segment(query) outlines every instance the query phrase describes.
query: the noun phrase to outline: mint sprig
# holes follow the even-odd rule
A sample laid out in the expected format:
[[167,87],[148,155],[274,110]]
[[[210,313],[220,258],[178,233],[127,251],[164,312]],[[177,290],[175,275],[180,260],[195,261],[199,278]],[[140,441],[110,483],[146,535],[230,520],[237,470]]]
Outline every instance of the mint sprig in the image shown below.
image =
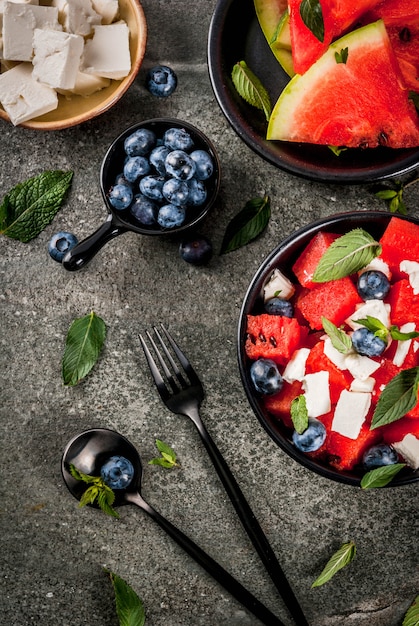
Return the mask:
[[311,585],[312,588],[320,586],[327,582],[341,569],[350,563],[356,557],[356,547],[354,541],[349,541],[351,542],[344,543],[332,556],[326,564],[320,575]]
[[294,427],[297,433],[301,434],[307,429],[308,425],[308,414],[305,395],[301,394],[292,400],[290,409],[291,417]]
[[340,49],[340,52],[335,51],[335,59],[337,64],[346,64],[347,62],[348,57],[349,53],[348,47]]
[[405,463],[397,463],[395,464],[378,467],[366,472],[362,478],[360,484],[362,489],[377,488],[383,487],[390,483],[393,479],[406,465]]
[[156,438],[156,446],[162,456],[151,459],[149,462],[150,465],[158,465],[163,467],[168,468],[178,467],[177,456],[174,450],[168,445],[162,441]]
[[248,201],[244,207],[229,223],[226,229],[222,243],[220,254],[231,252],[240,248],[246,245],[258,237],[264,231],[268,224],[271,216],[270,199],[266,194],[264,197],[256,197]]
[[325,33],[324,26],[324,22],[321,4],[319,0],[302,0],[300,7],[300,15],[304,23],[307,27],[321,43],[323,42]]
[[381,339],[386,343],[388,343],[390,337],[396,340],[403,341],[413,339],[419,337],[419,332],[414,331],[406,333],[400,331],[396,325],[392,325],[388,328],[377,318],[367,315],[367,317],[353,320],[355,322],[365,327],[369,330],[374,333],[374,335]]
[[323,316],[321,317],[322,323],[323,328],[327,334],[331,341],[333,347],[341,353],[343,354],[347,354],[352,351],[352,341],[349,335],[346,334],[343,330],[338,328],[329,320]]
[[103,346],[106,336],[106,326],[103,320],[93,312],[83,317],[73,321],[67,333],[65,349],[62,361],[62,373],[64,385],[69,386],[74,386],[89,373],[97,361]]
[[260,80],[248,66],[244,60],[238,62],[233,66],[232,73],[232,80],[235,87],[240,96],[247,102],[254,107],[263,111],[265,115],[266,120],[269,121],[272,107],[269,95],[266,89]]
[[107,485],[102,477],[98,476],[97,477],[86,474],[77,469],[73,464],[69,464],[69,469],[72,476],[77,480],[90,485],[83,493],[80,499],[79,507],[90,505],[97,504],[101,510],[112,517],[119,518],[119,514],[112,506],[115,500],[115,495],[112,489]]
[[396,421],[402,417],[409,411],[417,405],[418,401],[419,377],[419,366],[403,370],[393,378],[389,382],[384,388],[377,403],[373,416],[370,428],[374,429],[379,427]]
[[119,622],[119,626],[144,626],[146,617],[143,602],[127,582],[111,571],[105,570],[108,573],[114,589],[116,610]]

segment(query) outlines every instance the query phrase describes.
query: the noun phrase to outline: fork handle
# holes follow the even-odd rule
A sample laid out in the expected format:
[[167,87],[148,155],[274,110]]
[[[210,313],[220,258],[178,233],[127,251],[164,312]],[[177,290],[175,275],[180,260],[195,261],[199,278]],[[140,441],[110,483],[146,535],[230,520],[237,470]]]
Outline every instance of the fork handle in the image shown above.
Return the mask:
[[139,493],[130,492],[132,493],[126,493],[125,498],[127,502],[137,505],[151,517],[173,540],[202,567],[237,600],[251,612],[266,626],[285,626],[283,622],[277,617],[263,604],[254,596],[238,581],[231,575],[217,562],[180,530],[145,501]]
[[205,427],[199,415],[195,414],[192,418],[215,468],[234,507],[242,523],[266,569],[274,583],[290,613],[298,626],[309,626],[297,599],[260,525],[235,478],[214,441]]

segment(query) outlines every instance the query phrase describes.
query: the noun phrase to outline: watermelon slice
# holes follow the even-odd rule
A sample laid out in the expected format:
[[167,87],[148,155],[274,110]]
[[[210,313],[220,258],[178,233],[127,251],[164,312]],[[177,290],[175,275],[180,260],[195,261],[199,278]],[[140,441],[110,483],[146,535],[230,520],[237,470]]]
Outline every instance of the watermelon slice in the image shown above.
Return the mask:
[[274,55],[282,67],[290,76],[294,75],[293,63],[291,49],[291,41],[289,23],[288,7],[287,0],[254,0],[256,15],[263,33]]
[[[382,144],[395,149],[419,146],[419,117],[406,89],[383,22],[380,20],[352,32],[330,45],[325,54],[302,76],[296,75],[282,92],[271,114],[267,132],[267,139],[351,147],[376,147]],[[335,53],[340,60],[346,48],[348,53],[346,62],[338,62]]]

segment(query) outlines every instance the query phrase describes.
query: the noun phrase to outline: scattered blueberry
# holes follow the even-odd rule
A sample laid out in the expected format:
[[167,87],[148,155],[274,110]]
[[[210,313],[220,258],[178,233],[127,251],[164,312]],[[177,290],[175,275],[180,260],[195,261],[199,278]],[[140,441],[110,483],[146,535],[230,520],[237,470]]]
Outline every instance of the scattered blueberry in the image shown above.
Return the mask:
[[368,470],[387,465],[391,465],[397,463],[399,459],[398,455],[395,449],[386,444],[377,444],[366,450],[363,456],[363,466]]
[[162,145],[153,149],[149,157],[150,162],[154,167],[160,175],[164,176],[166,173],[166,169],[165,162],[166,158],[170,151],[170,149],[166,146]]
[[181,226],[185,220],[185,208],[171,204],[168,204],[161,207],[158,213],[157,221],[161,227],[170,229]]
[[390,282],[386,275],[382,272],[377,270],[367,270],[360,275],[358,279],[357,288],[359,294],[362,299],[365,300],[377,299],[382,300],[386,297],[390,289]]
[[200,180],[206,180],[211,177],[214,171],[214,164],[212,159],[208,152],[198,149],[190,153],[190,156],[195,163],[196,173],[196,177]]
[[152,95],[159,97],[168,97],[174,92],[177,86],[177,77],[174,71],[170,67],[163,65],[158,65],[148,70],[146,77],[146,87]]
[[115,185],[119,185],[119,184],[131,186],[131,183],[127,180],[122,172],[116,176],[114,183]]
[[108,196],[110,204],[117,210],[123,210],[129,207],[133,199],[133,192],[131,186],[123,184],[118,184],[113,186],[109,192]]
[[378,337],[371,331],[364,327],[354,331],[352,335],[352,343],[353,347],[358,354],[369,357],[376,357],[381,355],[384,351],[386,347],[386,343],[382,339]]
[[205,185],[202,180],[199,180],[193,177],[187,182],[189,190],[188,197],[188,206],[201,206],[206,201],[207,195],[207,191]]
[[126,489],[130,484],[134,476],[134,468],[131,462],[126,458],[122,456],[111,456],[101,468],[101,476],[105,483],[112,489]]
[[155,147],[157,140],[155,133],[151,130],[146,128],[139,128],[126,138],[124,142],[124,149],[126,154],[131,157],[136,156],[144,156],[150,153],[153,148]]
[[142,194],[151,199],[157,201],[163,201],[164,198],[163,193],[163,186],[165,182],[165,178],[162,176],[151,175],[147,175],[140,180],[139,187]]
[[134,218],[142,224],[149,226],[156,225],[157,221],[158,210],[158,206],[150,199],[141,194],[135,196],[134,200],[130,207],[130,212]]
[[131,183],[133,183],[143,176],[148,174],[150,171],[150,164],[147,158],[143,156],[136,156],[128,158],[124,165],[123,174],[126,179]]
[[326,429],[324,425],[321,421],[314,418],[309,418],[307,429],[301,434],[296,431],[293,432],[292,439],[296,448],[303,452],[312,452],[318,450],[323,444],[326,438]]
[[264,306],[265,310],[268,314],[281,316],[291,318],[294,316],[294,312],[293,305],[289,301],[279,297],[273,297],[266,302]]
[[283,384],[283,380],[276,364],[272,359],[260,358],[252,363],[250,370],[251,379],[256,390],[265,395],[271,395],[281,390]]
[[208,263],[212,257],[213,249],[212,245],[209,239],[201,235],[197,235],[192,239],[182,242],[179,247],[179,252],[182,259],[187,262],[194,265],[204,265]]
[[189,132],[182,128],[171,128],[166,130],[163,136],[163,144],[171,150],[177,150],[190,151],[194,146],[194,142]]
[[61,231],[52,236],[48,244],[48,251],[51,257],[56,261],[61,263],[66,253],[70,251],[78,242],[78,240],[75,235],[69,232]]
[[189,155],[183,150],[174,149],[168,154],[165,161],[166,170],[168,174],[180,180],[189,180],[195,175],[195,164]]
[[163,195],[169,203],[180,206],[186,205],[188,198],[189,192],[189,188],[187,182],[174,178],[169,178],[164,184],[162,190]]

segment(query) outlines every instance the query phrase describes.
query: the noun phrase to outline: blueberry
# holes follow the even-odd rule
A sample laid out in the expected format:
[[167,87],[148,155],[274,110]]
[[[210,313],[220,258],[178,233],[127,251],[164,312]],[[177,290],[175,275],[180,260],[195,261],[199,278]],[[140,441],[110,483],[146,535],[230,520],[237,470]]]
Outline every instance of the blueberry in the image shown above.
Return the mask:
[[386,347],[386,343],[382,339],[378,337],[371,331],[364,327],[362,327],[354,331],[352,335],[352,343],[353,347],[358,354],[369,357],[376,357],[381,355],[384,351]]
[[126,489],[130,484],[134,476],[134,468],[130,460],[122,456],[111,456],[101,468],[101,476],[105,483],[112,489]]
[[182,259],[187,262],[194,265],[204,265],[208,263],[212,256],[213,249],[210,240],[204,236],[200,235],[196,235],[193,239],[181,242],[179,248],[179,252]]
[[194,151],[190,153],[190,156],[195,163],[196,171],[196,177],[200,180],[206,180],[211,177],[214,171],[214,164],[212,159],[208,152],[200,149]]
[[146,87],[151,94],[158,97],[168,97],[174,92],[177,86],[177,77],[174,71],[170,67],[163,65],[158,65],[148,70],[146,77]]
[[188,199],[188,204],[191,206],[200,206],[204,204],[206,200],[207,196],[207,191],[205,185],[202,181],[197,179],[194,177],[187,182],[189,188]]
[[148,175],[141,178],[139,185],[140,190],[143,195],[153,200],[158,201],[163,201],[164,198],[163,193],[163,186],[165,182],[165,178],[161,176]]
[[251,379],[256,390],[265,395],[271,395],[281,390],[283,384],[283,380],[276,364],[272,359],[260,358],[252,363],[250,370]]
[[326,429],[324,425],[321,421],[314,418],[309,418],[307,430],[300,434],[296,431],[293,432],[292,439],[296,448],[303,452],[311,452],[319,449],[323,444],[326,438]]
[[127,180],[122,172],[116,176],[115,179],[114,184],[117,185],[119,184],[131,186],[131,183]]
[[164,198],[170,203],[175,205],[182,206],[186,204],[188,199],[189,189],[187,182],[175,178],[171,178],[166,180],[163,186],[162,190]]
[[166,204],[159,209],[157,220],[161,227],[170,229],[175,228],[180,226],[184,223],[185,219],[185,208],[171,204]]
[[123,174],[126,179],[131,183],[133,183],[143,176],[149,174],[151,167],[148,159],[143,156],[134,156],[127,159],[124,165]]
[[134,218],[142,224],[149,226],[155,225],[157,221],[158,207],[153,201],[141,194],[135,196],[134,200],[130,208],[130,211]]
[[387,444],[377,444],[366,450],[363,456],[363,466],[368,470],[387,465],[391,465],[397,463],[399,459],[396,450]]
[[131,204],[133,197],[133,192],[131,186],[123,184],[117,184],[112,187],[109,192],[108,196],[110,204],[117,210],[123,210],[127,208]]
[[155,134],[152,130],[145,128],[140,128],[126,138],[124,142],[124,149],[126,154],[131,157],[134,156],[144,156],[151,152],[151,150],[155,147],[157,139]]
[[285,317],[292,318],[294,314],[294,310],[292,305],[289,301],[279,297],[273,297],[266,302],[264,306],[265,310],[268,314],[281,316]]
[[48,251],[51,257],[56,261],[61,263],[63,259],[67,252],[73,248],[78,242],[78,240],[75,235],[69,232],[61,231],[52,236],[48,244]]
[[153,149],[149,156],[149,161],[154,167],[160,175],[164,176],[166,173],[166,169],[165,162],[166,158],[170,151],[168,147],[161,145]]
[[368,270],[359,275],[357,286],[358,293],[363,300],[377,299],[382,300],[386,297],[390,289],[390,282],[386,275],[382,272],[377,270]]
[[165,146],[172,150],[178,150],[189,151],[194,147],[194,142],[189,132],[182,128],[170,128],[166,130],[163,136],[163,142]]
[[172,150],[167,156],[165,162],[166,171],[171,176],[180,180],[189,180],[195,175],[195,163],[185,151],[181,150]]

